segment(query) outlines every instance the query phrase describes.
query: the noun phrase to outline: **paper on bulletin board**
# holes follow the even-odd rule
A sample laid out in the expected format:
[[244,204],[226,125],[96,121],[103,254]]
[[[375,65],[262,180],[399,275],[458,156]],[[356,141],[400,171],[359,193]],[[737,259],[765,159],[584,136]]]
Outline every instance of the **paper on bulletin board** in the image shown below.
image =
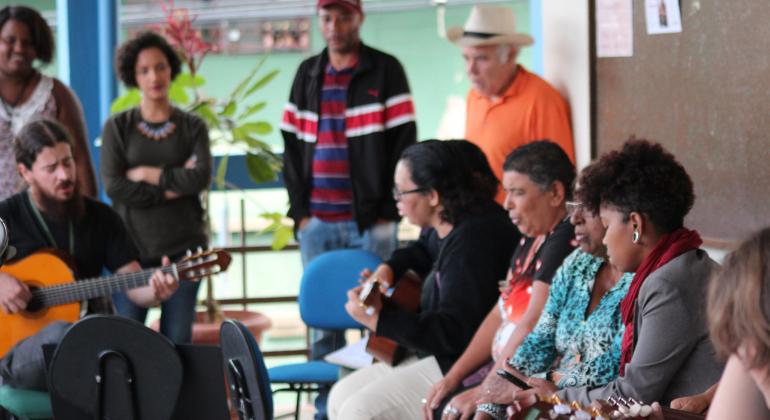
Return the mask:
[[678,33],[682,31],[681,16],[679,5],[679,0],[645,0],[645,11],[648,34]]
[[633,15],[632,0],[596,0],[595,6],[596,26],[596,37],[597,57],[629,57],[633,56]]

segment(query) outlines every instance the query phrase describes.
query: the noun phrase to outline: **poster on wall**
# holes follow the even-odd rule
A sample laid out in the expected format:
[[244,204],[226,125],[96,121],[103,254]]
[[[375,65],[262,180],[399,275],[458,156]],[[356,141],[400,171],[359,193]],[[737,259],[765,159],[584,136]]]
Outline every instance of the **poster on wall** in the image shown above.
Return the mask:
[[645,0],[645,11],[648,34],[655,34],[678,33],[682,32],[681,15],[679,5],[679,0]]
[[596,26],[596,39],[597,57],[629,57],[633,56],[633,15],[632,0],[596,0],[595,6]]

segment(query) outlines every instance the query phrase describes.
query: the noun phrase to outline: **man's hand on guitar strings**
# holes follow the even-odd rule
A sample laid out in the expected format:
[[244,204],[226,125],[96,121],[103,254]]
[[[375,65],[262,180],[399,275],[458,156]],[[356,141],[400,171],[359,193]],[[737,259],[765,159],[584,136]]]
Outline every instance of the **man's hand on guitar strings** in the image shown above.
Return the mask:
[[0,308],[7,314],[11,314],[19,312],[26,308],[28,302],[31,298],[31,293],[27,285],[10,275],[5,273],[0,273]]
[[[162,302],[170,298],[175,293],[179,286],[179,281],[172,274],[165,274],[159,269],[152,273],[152,276],[150,282],[155,298]],[[164,256],[162,260],[162,266],[169,266],[171,263],[168,257]]]

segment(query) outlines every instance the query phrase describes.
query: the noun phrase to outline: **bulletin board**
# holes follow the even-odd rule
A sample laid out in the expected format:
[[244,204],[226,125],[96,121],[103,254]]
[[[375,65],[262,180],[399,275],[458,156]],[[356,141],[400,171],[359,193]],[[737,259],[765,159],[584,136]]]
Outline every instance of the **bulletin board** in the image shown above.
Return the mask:
[[660,142],[679,159],[691,176],[695,186],[696,202],[686,221],[687,226],[698,230],[710,246],[729,247],[738,240],[761,227],[770,226],[770,0],[684,0],[680,1],[682,33],[647,35],[643,0],[633,0],[633,57],[594,58],[593,105],[595,118],[592,154],[596,156],[618,147],[632,135]]

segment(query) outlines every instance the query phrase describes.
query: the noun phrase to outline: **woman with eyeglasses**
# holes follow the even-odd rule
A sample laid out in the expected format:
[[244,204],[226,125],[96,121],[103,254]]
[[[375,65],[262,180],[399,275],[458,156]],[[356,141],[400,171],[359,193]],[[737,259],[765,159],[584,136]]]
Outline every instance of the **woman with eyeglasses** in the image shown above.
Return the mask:
[[[574,227],[578,248],[566,258],[555,274],[545,306],[535,327],[508,362],[507,369],[526,382],[530,376],[545,377],[552,383],[555,389],[588,385],[597,386],[605,384],[617,376],[623,330],[621,321],[620,302],[626,295],[633,273],[623,273],[607,262],[607,247],[601,242],[606,231],[598,215],[586,209],[581,201],[567,202],[570,221]],[[494,403],[486,403],[477,414],[476,418],[490,417],[499,419],[506,418],[505,406],[513,401],[510,385],[508,390],[497,389],[494,393],[507,397]],[[581,200],[581,192],[578,187],[575,192],[576,200]]]
[[545,304],[552,278],[557,269],[574,248],[574,230],[567,215],[566,202],[570,198],[575,175],[575,168],[564,151],[555,143],[544,140],[530,143],[516,149],[507,157],[503,167],[503,187],[506,193],[504,204],[510,218],[524,236],[519,242],[510,261],[510,270],[495,305],[491,306],[484,321],[464,353],[440,381],[436,382],[429,391],[424,394],[426,402],[423,407],[423,418],[469,418],[476,410],[478,400],[483,397],[486,402],[495,401],[497,396],[491,392],[503,388],[507,382],[495,374],[496,370],[505,366],[505,359],[511,356],[535,325]]
[[494,200],[497,189],[497,181],[480,149],[469,142],[428,140],[408,147],[402,154],[396,167],[394,196],[400,214],[424,229],[420,240],[394,252],[391,258],[373,273],[363,273],[390,286],[395,285],[403,273],[410,269],[424,278],[419,313],[411,313],[392,307],[383,307],[379,298],[372,302],[368,311],[359,298],[360,287],[349,291],[346,308],[350,315],[376,334],[394,340],[413,354],[395,367],[377,363],[349,375],[333,386],[329,399],[329,414],[331,419],[420,419],[421,413],[420,400],[434,382],[438,381],[464,350],[498,295],[498,282],[504,277],[518,234],[503,210]]
[[[591,211],[598,212],[606,231],[603,241],[607,248],[610,263],[624,272],[635,272],[628,293],[621,303],[622,320],[624,327],[618,377],[603,386],[590,385],[564,388],[555,392],[563,400],[589,404],[594,400],[612,397],[630,398],[647,403],[657,401],[667,406],[673,399],[703,392],[719,379],[724,365],[716,357],[706,326],[706,291],[709,279],[718,266],[700,246],[702,242],[697,232],[684,227],[684,219],[694,203],[693,183],[683,166],[660,145],[643,140],[629,140],[620,150],[607,153],[583,170],[580,180],[583,204]],[[534,403],[536,395],[547,395],[556,389],[546,381],[532,378],[529,383],[534,389],[514,392],[514,397],[519,407]]]

